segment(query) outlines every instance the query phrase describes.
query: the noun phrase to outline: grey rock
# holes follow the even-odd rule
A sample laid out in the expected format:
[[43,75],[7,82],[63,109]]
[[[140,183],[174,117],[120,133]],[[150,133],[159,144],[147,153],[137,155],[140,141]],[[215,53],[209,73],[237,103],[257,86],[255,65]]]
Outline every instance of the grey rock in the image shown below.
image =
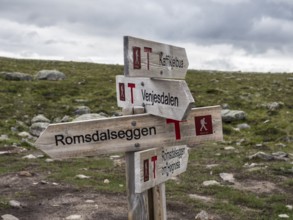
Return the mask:
[[6,214],[1,216],[2,218],[2,220],[20,220],[18,218],[10,214]]
[[247,158],[252,159],[258,159],[265,160],[270,161],[268,160],[272,160],[275,158],[271,155],[267,154],[263,152],[257,152],[257,153],[252,155]]
[[37,73],[36,78],[38,80],[50,80],[55,81],[60,80],[64,80],[66,77],[64,73],[57,70],[42,70]]
[[75,114],[78,115],[89,114],[91,111],[89,107],[85,106],[78,106],[75,110]]
[[230,173],[221,173],[219,174],[222,180],[230,183],[234,183],[235,182],[234,175]]
[[65,115],[61,120],[61,122],[69,122],[73,120],[70,116]]
[[85,114],[80,116],[73,120],[74,121],[76,122],[77,121],[91,120],[96,119],[100,119],[105,118],[107,117],[100,115],[102,114],[92,113],[90,114]]
[[21,206],[20,202],[19,202],[15,200],[10,200],[9,203],[10,206],[14,208],[21,208]]
[[230,108],[229,104],[225,103],[221,105],[222,109],[229,109]]
[[50,123],[50,120],[43,115],[44,114],[40,114],[36,116],[31,120],[32,125],[34,123],[41,122]]
[[282,160],[286,161],[289,160],[289,155],[287,153],[280,151],[278,152],[276,152],[272,153],[273,158],[276,160]]
[[31,138],[31,136],[28,132],[24,131],[23,132],[19,132],[18,135],[19,136],[25,138]]
[[82,216],[81,215],[73,214],[75,215],[71,215],[65,218],[65,220],[78,220],[82,219]]
[[220,183],[215,180],[207,180],[209,181],[205,181],[203,182],[203,186],[209,186],[220,185]]
[[225,122],[230,122],[239,120],[243,120],[246,119],[246,113],[243,111],[237,110],[233,110],[225,109],[221,111],[222,119]]
[[0,75],[0,77],[4,78],[5,80],[18,81],[30,81],[34,78],[31,75],[19,72],[1,72]]
[[8,135],[4,134],[0,135],[0,141],[2,141],[9,140],[9,139]]
[[241,130],[246,129],[250,129],[250,125],[249,125],[246,123],[241,123],[243,124],[239,124],[238,123],[237,128]]
[[30,131],[29,131],[31,135],[38,137],[39,137],[42,132],[49,126],[49,123],[42,122],[39,122],[32,124],[30,128]]
[[259,105],[258,106],[268,109],[270,111],[276,111],[280,109],[284,104],[283,102],[270,102],[272,103],[268,103]]
[[201,211],[195,216],[195,220],[210,220],[211,219],[206,211],[203,210]]

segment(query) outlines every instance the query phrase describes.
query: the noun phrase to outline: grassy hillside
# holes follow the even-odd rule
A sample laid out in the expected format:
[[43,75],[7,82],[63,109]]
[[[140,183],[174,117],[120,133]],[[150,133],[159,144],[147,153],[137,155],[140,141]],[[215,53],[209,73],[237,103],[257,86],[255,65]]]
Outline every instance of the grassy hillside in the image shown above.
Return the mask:
[[[189,161],[188,170],[175,181],[166,182],[168,208],[174,207],[174,201],[178,201],[188,208],[189,212],[197,213],[201,210],[205,210],[217,219],[277,219],[279,214],[286,214],[293,219],[293,211],[285,206],[293,204],[293,74],[270,74],[214,72],[189,70],[187,74],[186,80],[195,100],[195,106],[228,105],[230,109],[246,111],[247,120],[224,123],[223,127],[225,141],[221,143],[206,143],[192,150]],[[45,69],[56,69],[65,73],[67,77],[64,81],[10,81],[0,78],[0,135],[8,135],[9,139],[0,141],[0,150],[14,145],[26,148],[28,152],[11,155],[0,155],[0,177],[8,174],[26,170],[45,175],[47,180],[63,182],[79,188],[92,189],[108,193],[125,193],[125,188],[120,185],[125,184],[124,165],[115,167],[108,156],[101,156],[94,159],[90,158],[46,163],[44,158],[36,160],[23,160],[21,156],[36,152],[36,149],[25,142],[17,134],[22,131],[28,131],[32,117],[38,114],[43,114],[52,121],[65,115],[74,116],[74,108],[81,105],[89,106],[91,111],[96,113],[103,112],[110,116],[120,111],[116,103],[115,75],[123,75],[123,66],[86,63],[30,60],[21,60],[0,58],[0,72],[21,72],[34,75],[39,71]],[[250,160],[248,157],[260,151],[270,154],[281,151],[287,154],[284,160],[265,160],[258,158]],[[8,202],[16,192],[12,194],[0,194],[0,213],[4,213]],[[74,177],[84,167],[88,168],[84,173],[95,177],[89,180],[78,180]],[[231,185],[220,178],[219,173],[232,173],[236,181]],[[205,180],[215,180],[222,184],[207,187],[202,184]],[[271,110],[266,106],[274,101],[280,103],[280,108]],[[236,129],[237,125],[246,122],[251,128],[240,130]],[[108,185],[95,184],[107,177],[112,182]],[[211,199],[207,201],[195,196],[200,196]]]

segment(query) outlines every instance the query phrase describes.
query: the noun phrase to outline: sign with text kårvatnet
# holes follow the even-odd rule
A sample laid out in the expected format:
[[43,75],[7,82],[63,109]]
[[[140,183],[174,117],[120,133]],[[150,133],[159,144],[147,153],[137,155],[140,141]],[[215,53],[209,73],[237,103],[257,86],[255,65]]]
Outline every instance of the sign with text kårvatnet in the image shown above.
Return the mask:
[[191,110],[189,115],[185,120],[181,121],[154,116],[149,114],[145,114],[117,117],[85,121],[54,124],[49,125],[47,128],[36,141],[36,146],[54,159],[58,159],[73,158],[87,156],[92,156],[102,154],[137,151],[164,146],[172,146],[185,145],[192,146],[207,141],[220,141],[223,139],[221,114],[221,106],[212,106],[214,107],[195,108]]
[[144,78],[138,77],[134,77],[116,76],[116,80],[117,102],[119,107],[127,108],[137,106],[144,106],[147,113],[158,116],[177,120],[181,120],[186,118],[192,107],[194,100],[192,95],[185,81],[183,80],[155,79]]
[[124,36],[124,71],[126,76],[130,76],[165,78],[171,78],[184,79],[189,65],[185,49],[183,48],[170,45],[127,36]]
[[188,148],[185,144],[180,146],[166,147],[160,148],[156,148],[143,151],[135,152],[134,156],[135,170],[135,192],[140,193],[157,185],[165,182],[173,177],[178,175],[186,171],[187,167],[188,159]]

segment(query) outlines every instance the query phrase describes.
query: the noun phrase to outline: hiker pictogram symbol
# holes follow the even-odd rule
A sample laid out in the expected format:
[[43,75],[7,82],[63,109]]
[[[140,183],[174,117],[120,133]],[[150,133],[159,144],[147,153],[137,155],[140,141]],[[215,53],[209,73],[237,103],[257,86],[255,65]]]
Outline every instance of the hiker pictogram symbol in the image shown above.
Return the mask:
[[196,135],[204,135],[213,134],[213,130],[212,117],[211,115],[206,115],[204,116],[197,116],[193,119],[195,119],[195,125]]

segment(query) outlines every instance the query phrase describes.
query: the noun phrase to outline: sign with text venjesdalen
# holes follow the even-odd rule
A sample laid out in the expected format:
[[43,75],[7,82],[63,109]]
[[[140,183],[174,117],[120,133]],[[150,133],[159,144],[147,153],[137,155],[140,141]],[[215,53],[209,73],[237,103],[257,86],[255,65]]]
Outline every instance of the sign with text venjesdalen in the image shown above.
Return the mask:
[[188,66],[189,65],[185,49],[183,48],[151,41],[146,40],[128,36],[124,36],[124,71],[126,76],[144,77],[157,78],[171,78],[184,79],[185,77]]
[[185,81],[183,80],[154,79],[135,77],[116,76],[116,80],[117,102],[119,107],[125,108],[133,106],[144,106],[147,113],[151,113],[150,114],[172,119],[179,120],[185,119],[192,107],[194,100],[192,95]]
[[159,117],[148,114],[142,114],[84,121],[55,124],[50,124],[36,141],[36,146],[54,159],[62,159],[120,152],[136,151],[159,147],[160,146],[168,146],[187,145],[191,146],[196,145],[205,141],[220,141],[223,139],[221,114],[220,106],[214,106],[210,107],[196,108],[191,110],[188,116],[185,120],[181,121]]
[[135,192],[140,193],[155,186],[168,180],[186,171],[187,167],[188,159],[188,149],[186,145],[179,146],[167,147],[151,149],[143,151],[135,152],[134,158],[135,162]]

